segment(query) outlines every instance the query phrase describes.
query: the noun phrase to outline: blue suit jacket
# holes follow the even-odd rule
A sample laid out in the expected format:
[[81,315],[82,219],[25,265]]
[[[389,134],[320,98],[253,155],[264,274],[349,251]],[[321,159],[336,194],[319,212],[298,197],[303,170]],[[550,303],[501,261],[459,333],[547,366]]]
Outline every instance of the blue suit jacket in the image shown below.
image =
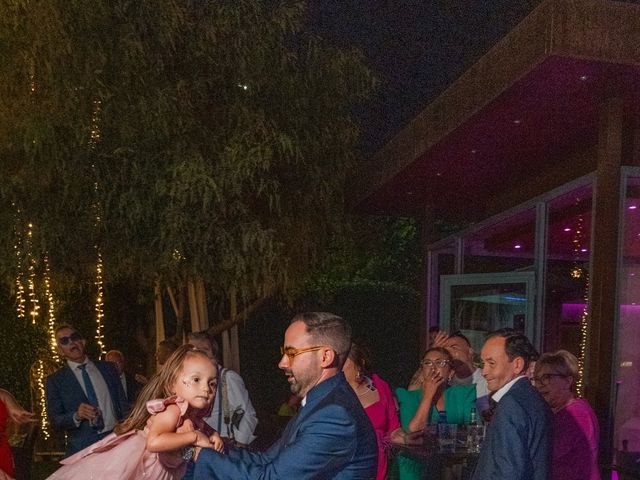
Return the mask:
[[486,436],[471,480],[547,480],[550,471],[551,447],[551,412],[546,402],[525,377],[516,382],[498,403],[496,411],[487,429]]
[[375,478],[377,466],[377,445],[374,430],[358,399],[341,372],[311,389],[307,395],[306,404],[288,424],[281,438],[265,453],[253,453],[243,449],[231,449],[227,455],[222,455],[204,448],[197,459],[194,478],[229,480],[261,479],[266,480],[287,479],[304,480],[309,479],[370,480]]
[[[65,366],[48,376],[46,380],[46,396],[49,421],[56,428],[65,430],[67,434],[67,444],[66,455],[70,455],[94,443],[104,436],[99,434],[91,427],[87,421],[81,421],[79,426],[75,425],[73,417],[81,403],[89,403],[83,389],[69,366],[65,364]],[[104,378],[111,396],[115,414],[117,420],[121,420],[127,414],[130,409],[114,365],[110,362],[96,361],[94,363]]]

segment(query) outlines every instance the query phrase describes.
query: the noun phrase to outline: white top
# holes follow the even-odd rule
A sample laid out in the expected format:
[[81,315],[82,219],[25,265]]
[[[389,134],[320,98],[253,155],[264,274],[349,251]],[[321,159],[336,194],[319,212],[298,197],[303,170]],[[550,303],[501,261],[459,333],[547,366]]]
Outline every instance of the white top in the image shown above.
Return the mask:
[[451,381],[451,385],[467,385],[476,384],[476,396],[477,394],[476,405],[477,411],[480,412],[490,409],[489,399],[490,393],[486,379],[483,377],[481,368],[477,368],[470,376],[463,378],[453,377]]
[[258,422],[257,416],[254,408],[249,398],[249,394],[241,377],[237,372],[229,369],[223,369],[220,365],[218,380],[218,387],[211,414],[211,416],[204,419],[207,423],[224,437],[230,437],[230,428],[224,423],[223,416],[222,399],[223,393],[221,388],[222,384],[221,378],[223,370],[225,371],[225,379],[227,383],[227,390],[230,414],[239,408],[243,410],[244,414],[237,429],[234,428],[234,438],[239,442],[245,444],[249,444],[256,438],[254,432]]
[[[91,360],[87,359],[84,363],[87,365],[86,370],[93,386],[98,400],[98,408],[100,409],[104,423],[104,427],[99,433],[112,431],[117,422],[111,397],[107,384],[102,374]],[[85,395],[87,394],[83,378],[82,377],[82,372],[79,367],[83,363],[77,363],[70,360],[66,360],[68,365],[78,381]]]
[[504,395],[508,392],[517,381],[524,378],[526,379],[525,375],[520,375],[506,384],[498,390],[493,394],[492,399],[497,402],[499,402]]

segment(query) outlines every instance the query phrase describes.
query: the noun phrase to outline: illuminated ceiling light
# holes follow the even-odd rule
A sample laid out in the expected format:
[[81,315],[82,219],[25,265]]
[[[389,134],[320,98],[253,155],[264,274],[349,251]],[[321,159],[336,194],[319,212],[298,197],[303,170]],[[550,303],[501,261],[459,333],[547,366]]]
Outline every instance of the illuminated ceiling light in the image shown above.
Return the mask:
[[586,81],[588,78],[588,76],[584,75],[583,75],[579,77],[581,81]]
[[521,249],[522,247],[522,245],[518,244],[514,245],[514,248],[517,249]]
[[564,227],[564,232],[570,232],[571,230],[571,228],[567,227],[565,229]]
[[630,210],[635,210],[637,209],[637,205],[632,205],[627,208]]
[[580,251],[584,253],[588,251],[588,249],[584,248],[583,247]]
[[521,124],[522,120],[521,119],[517,119],[512,122],[517,125]]

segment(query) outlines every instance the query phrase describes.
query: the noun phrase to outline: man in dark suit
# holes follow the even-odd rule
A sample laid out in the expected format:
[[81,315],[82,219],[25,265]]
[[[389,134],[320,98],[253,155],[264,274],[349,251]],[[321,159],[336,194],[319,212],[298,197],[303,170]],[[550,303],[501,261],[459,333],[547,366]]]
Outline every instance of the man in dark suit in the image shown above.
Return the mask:
[[114,426],[128,413],[129,407],[115,368],[111,362],[96,361],[92,362],[85,353],[85,340],[73,326],[63,325],[56,330],[55,335],[59,353],[66,359],[66,364],[46,378],[46,388],[47,410],[51,424],[56,428],[65,430],[67,434],[67,445],[66,454],[70,455],[94,443],[110,433]]
[[547,404],[525,376],[531,357],[535,351],[527,337],[508,329],[504,329],[490,334],[482,349],[483,374],[487,381],[490,391],[494,392],[491,398],[498,404],[494,415],[487,429],[486,436],[471,480],[547,480],[549,471],[551,450],[551,412]]
[[358,399],[341,371],[351,345],[351,327],[341,318],[329,313],[310,312],[295,316],[286,332],[279,366],[285,373],[292,392],[303,398],[299,413],[288,424],[281,438],[266,453],[254,453],[243,449],[231,448],[226,456],[209,449],[202,449],[196,462],[195,479],[232,479],[236,480],[257,479],[288,479],[305,480],[309,479],[368,480],[375,478],[377,466],[377,446],[374,430]]
[[122,352],[118,350],[111,350],[105,354],[105,361],[112,362],[115,367],[125,394],[127,400],[130,405],[133,406],[138,395],[142,387],[142,383],[137,382],[137,378],[145,378],[136,374],[135,378],[127,372],[125,366],[125,358]]

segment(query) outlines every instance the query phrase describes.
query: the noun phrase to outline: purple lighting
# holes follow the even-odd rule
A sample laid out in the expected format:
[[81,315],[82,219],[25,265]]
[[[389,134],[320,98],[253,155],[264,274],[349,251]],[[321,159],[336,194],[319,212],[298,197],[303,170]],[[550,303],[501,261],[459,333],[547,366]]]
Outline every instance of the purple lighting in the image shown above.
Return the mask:
[[570,232],[571,230],[571,228],[567,227],[565,229],[564,227],[564,232]]
[[514,247],[516,249],[521,249],[522,246],[520,244],[516,244]]
[[589,251],[585,248],[583,248],[579,251],[584,252],[582,253]]
[[627,208],[630,210],[635,210],[637,209],[637,205],[632,205]]

